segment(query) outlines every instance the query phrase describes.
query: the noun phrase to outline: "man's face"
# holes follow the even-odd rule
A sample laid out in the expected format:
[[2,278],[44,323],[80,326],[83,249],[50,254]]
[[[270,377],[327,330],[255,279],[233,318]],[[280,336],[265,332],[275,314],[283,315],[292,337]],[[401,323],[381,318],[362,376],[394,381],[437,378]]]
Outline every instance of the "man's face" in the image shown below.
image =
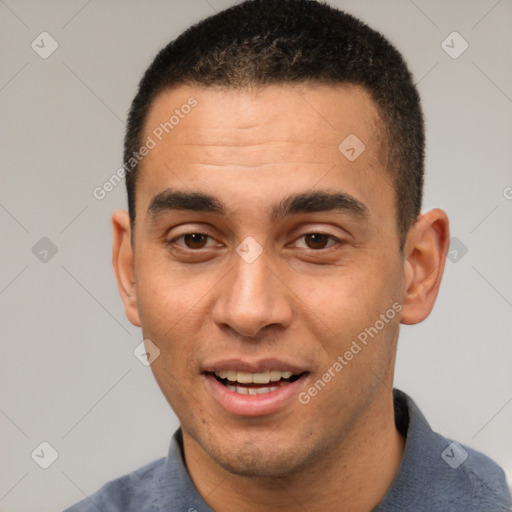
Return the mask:
[[[158,95],[148,115],[144,137],[151,136],[158,143],[143,160],[137,188],[134,241],[137,314],[132,320],[142,326],[143,334],[159,348],[161,354],[151,365],[158,383],[181,423],[187,442],[229,471],[247,475],[284,475],[299,471],[337,445],[359,422],[374,416],[391,386],[399,317],[386,313],[402,300],[404,272],[396,224],[395,195],[386,166],[380,122],[374,103],[363,89],[353,86],[298,86],[282,85],[253,90],[227,90],[184,87]],[[192,96],[198,103],[160,142],[151,134]],[[213,201],[191,198],[188,194],[203,194]],[[367,334],[366,346],[360,341],[363,331]],[[351,134],[341,151],[338,147]]]

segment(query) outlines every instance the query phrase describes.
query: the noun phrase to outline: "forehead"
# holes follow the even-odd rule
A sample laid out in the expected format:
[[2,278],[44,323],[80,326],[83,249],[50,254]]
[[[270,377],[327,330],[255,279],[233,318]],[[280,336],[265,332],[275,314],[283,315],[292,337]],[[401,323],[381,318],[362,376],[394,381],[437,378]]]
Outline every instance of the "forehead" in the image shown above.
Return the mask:
[[150,138],[154,141],[154,147],[141,163],[138,189],[142,188],[145,196],[155,196],[167,188],[180,188],[208,191],[212,189],[223,190],[226,194],[240,192],[237,184],[243,183],[247,194],[277,197],[282,187],[286,186],[288,192],[298,192],[321,180],[323,188],[334,187],[336,182],[345,186],[352,195],[370,196],[376,180],[389,184],[390,179],[384,177],[384,145],[382,141],[382,125],[377,108],[369,94],[362,87],[351,85],[310,85],[283,84],[272,86],[237,90],[207,87],[182,87],[165,91],[158,95],[151,106],[146,120],[143,140]]
[[[317,144],[319,149],[335,149],[348,135],[353,134],[364,140],[367,146],[374,147],[381,137],[381,125],[378,110],[369,93],[363,87],[349,84],[327,85],[280,84],[270,86],[239,89],[229,89],[217,87],[182,87],[164,91],[157,96],[150,107],[145,124],[144,134],[165,138],[164,143],[173,145],[202,144],[209,147],[222,146],[251,145],[255,140],[260,144],[266,142],[296,142]],[[196,103],[195,107],[189,108],[189,103]],[[279,148],[281,156],[284,148]]]

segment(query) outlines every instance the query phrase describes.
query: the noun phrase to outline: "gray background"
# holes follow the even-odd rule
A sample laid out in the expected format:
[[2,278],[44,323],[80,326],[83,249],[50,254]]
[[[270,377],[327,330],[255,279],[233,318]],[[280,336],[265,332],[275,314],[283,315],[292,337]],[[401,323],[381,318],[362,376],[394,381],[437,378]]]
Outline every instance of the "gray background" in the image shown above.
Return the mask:
[[[149,371],[132,353],[142,336],[125,318],[111,269],[111,211],[125,206],[124,185],[119,186],[100,202],[91,193],[120,167],[125,117],[139,79],[157,50],[191,24],[235,2],[227,0],[148,1],[56,1],[0,0],[1,67],[0,72],[1,165],[0,202],[1,246],[0,298],[2,350],[0,360],[0,511],[56,511],[94,492],[101,484],[166,454],[170,436],[178,424]],[[508,471],[512,471],[511,309],[512,305],[512,199],[511,153],[512,73],[512,3],[508,0],[441,1],[399,0],[332,1],[386,34],[405,56],[419,85],[427,121],[428,148],[425,210],[439,205],[450,215],[455,260],[448,262],[438,302],[431,316],[422,325],[402,328],[395,385],[414,397],[436,430],[489,454]],[[469,43],[469,48],[455,60],[444,51],[440,43],[455,30]],[[45,471],[30,456],[43,440],[49,442],[60,455]],[[60,45],[48,59],[42,59],[30,46],[46,30]],[[32,247],[45,236],[58,248],[54,256],[44,242]],[[449,44],[460,50],[460,40]]]

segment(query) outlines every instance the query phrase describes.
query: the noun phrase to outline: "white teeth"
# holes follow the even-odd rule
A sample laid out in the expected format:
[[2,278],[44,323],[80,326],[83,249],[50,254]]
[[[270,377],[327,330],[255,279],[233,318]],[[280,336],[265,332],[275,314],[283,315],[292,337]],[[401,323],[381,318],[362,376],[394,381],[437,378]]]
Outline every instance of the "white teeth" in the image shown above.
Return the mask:
[[254,383],[261,384],[265,384],[269,382],[270,380],[270,372],[263,372],[259,373],[256,373],[252,374],[252,382]]
[[226,378],[231,381],[234,382],[237,380],[237,372],[231,371],[230,370],[223,372],[225,375],[225,377],[220,377],[222,378]]
[[276,390],[285,385],[287,385],[281,382],[278,386],[274,386],[258,388],[238,386],[234,386],[226,383],[226,388],[230,391],[245,395],[254,395],[265,394]]
[[279,371],[274,371],[269,371],[270,381],[276,382],[280,380],[281,378],[281,372]]
[[237,372],[236,376],[236,380],[237,382],[249,384],[253,382],[253,374],[246,372]]
[[237,372],[230,370],[223,370],[215,373],[216,376],[222,379],[226,379],[232,382],[237,382],[245,384],[249,384],[253,383],[258,384],[266,384],[270,382],[278,382],[282,379],[289,379],[294,374],[289,371],[280,372],[282,371],[275,370],[264,372],[253,373],[247,372]]

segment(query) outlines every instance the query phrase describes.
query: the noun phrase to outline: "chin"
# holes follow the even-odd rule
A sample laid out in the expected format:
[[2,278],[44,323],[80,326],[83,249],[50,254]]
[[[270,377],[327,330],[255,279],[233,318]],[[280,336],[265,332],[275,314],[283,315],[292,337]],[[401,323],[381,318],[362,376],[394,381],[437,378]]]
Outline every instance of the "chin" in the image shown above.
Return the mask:
[[275,454],[259,458],[254,456],[254,454],[247,454],[243,455],[239,454],[234,457],[229,459],[217,460],[217,463],[223,467],[227,472],[238,476],[256,478],[283,478],[300,472],[303,465],[296,462],[280,458],[280,456]]
[[277,448],[270,442],[263,440],[264,446],[259,446],[247,440],[237,448],[236,443],[232,443],[223,449],[218,445],[212,450],[207,451],[212,459],[225,470],[232,474],[245,477],[274,478],[280,478],[299,473],[309,465],[310,459],[314,457],[314,453],[308,453],[304,445],[297,447],[281,445]]

